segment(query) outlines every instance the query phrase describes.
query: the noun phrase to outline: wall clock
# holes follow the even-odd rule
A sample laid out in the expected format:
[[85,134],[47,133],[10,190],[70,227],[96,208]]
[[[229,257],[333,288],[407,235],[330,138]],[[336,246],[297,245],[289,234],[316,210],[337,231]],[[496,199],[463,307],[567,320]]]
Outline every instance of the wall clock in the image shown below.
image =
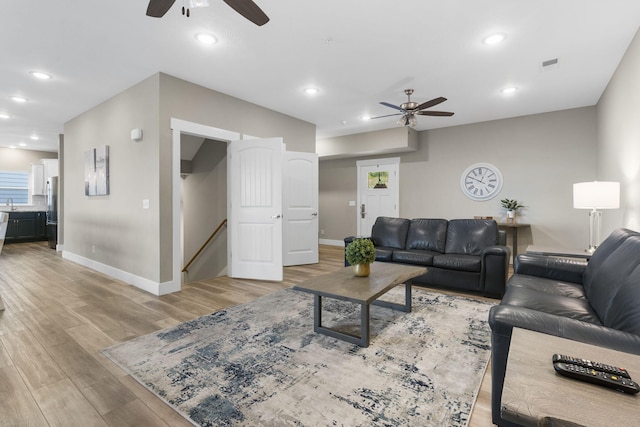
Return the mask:
[[489,200],[495,197],[501,190],[503,183],[503,178],[501,173],[498,168],[491,164],[487,163],[477,163],[468,167],[462,174],[460,180],[461,189],[468,198],[479,201]]

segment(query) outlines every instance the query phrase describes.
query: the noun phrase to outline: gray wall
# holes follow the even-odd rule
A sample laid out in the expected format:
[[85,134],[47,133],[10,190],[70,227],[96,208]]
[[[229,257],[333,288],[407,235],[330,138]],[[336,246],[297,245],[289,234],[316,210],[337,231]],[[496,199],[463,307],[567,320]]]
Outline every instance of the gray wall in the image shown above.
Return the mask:
[[36,163],[40,163],[40,159],[57,159],[59,154],[50,152],[22,149],[15,149],[0,147],[0,171],[18,171],[31,172],[31,164]]
[[603,211],[603,234],[606,235],[615,228],[624,227],[640,231],[640,31],[636,35],[598,104],[598,179],[602,181],[617,181],[621,183],[620,209]]
[[[169,119],[175,118],[261,137],[282,136],[289,150],[315,152],[315,126],[220,93],[164,74],[158,73],[75,118],[65,124],[64,174],[65,208],[64,231],[65,251],[157,283],[163,283],[172,281],[172,138]],[[105,144],[110,146],[110,160],[111,192],[109,196],[88,197],[84,195],[83,178],[83,151]],[[143,140],[136,142],[130,140],[130,131],[134,128],[143,128]],[[150,199],[150,210],[142,209],[142,199]]]
[[[596,157],[596,107],[582,108],[420,132],[418,152],[401,154],[400,175],[400,213],[401,217],[468,218],[477,215],[487,215],[503,219],[505,213],[499,206],[500,198],[516,198],[527,207],[519,212],[518,221],[532,224],[531,231],[522,233],[519,245],[521,252],[529,244],[584,247],[588,245],[588,212],[572,209],[572,183],[595,179]],[[356,232],[356,208],[347,206],[349,200],[356,200],[356,168],[355,159],[320,161],[320,229],[325,231],[321,238],[339,240]],[[492,163],[501,170],[505,184],[497,198],[479,203],[466,198],[460,190],[460,176],[467,166],[477,162]]]

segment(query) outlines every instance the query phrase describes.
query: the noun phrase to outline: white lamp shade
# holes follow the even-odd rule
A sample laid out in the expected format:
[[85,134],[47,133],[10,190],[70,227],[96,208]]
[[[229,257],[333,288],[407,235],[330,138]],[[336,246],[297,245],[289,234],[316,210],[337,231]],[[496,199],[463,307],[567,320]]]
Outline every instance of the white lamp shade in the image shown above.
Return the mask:
[[619,208],[620,190],[620,186],[619,182],[604,182],[594,181],[592,182],[583,182],[573,184],[573,204],[575,209],[615,209]]

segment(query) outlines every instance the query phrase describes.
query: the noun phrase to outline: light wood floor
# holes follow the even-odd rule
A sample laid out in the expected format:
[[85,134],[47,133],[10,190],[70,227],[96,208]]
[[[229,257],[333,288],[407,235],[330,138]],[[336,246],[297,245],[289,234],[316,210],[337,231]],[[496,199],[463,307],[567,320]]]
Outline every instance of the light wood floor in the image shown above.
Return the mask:
[[[285,281],[278,283],[220,278],[184,285],[182,291],[160,298],[64,259],[44,242],[5,245],[0,256],[0,295],[6,310],[0,312],[0,426],[190,426],[188,422],[103,356],[99,350],[115,343],[153,332],[223,308],[241,303],[300,282],[309,277],[338,269],[343,266],[343,251],[341,247],[321,246],[319,264],[285,268]],[[490,426],[490,373],[486,373],[469,425],[475,427]]]

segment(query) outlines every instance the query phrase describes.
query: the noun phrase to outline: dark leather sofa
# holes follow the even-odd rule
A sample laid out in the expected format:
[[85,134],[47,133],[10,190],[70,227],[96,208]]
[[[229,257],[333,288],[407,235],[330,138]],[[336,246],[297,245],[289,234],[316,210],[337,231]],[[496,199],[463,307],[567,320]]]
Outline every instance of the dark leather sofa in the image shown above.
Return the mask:
[[[494,423],[504,427],[516,425],[501,419],[500,412],[503,385],[513,326],[635,354],[640,354],[640,233],[625,229],[618,229],[608,236],[596,250],[588,262],[548,256],[523,254],[518,255],[514,269],[515,273],[508,281],[506,292],[500,305],[491,308],[489,320],[492,331],[492,417]],[[549,361],[554,353],[553,348],[549,348]]]
[[[499,297],[503,295],[508,274],[510,250],[505,244],[506,236],[505,231],[499,231],[495,220],[467,219],[411,219],[378,217],[373,225],[370,238],[376,247],[376,261],[401,263],[427,266],[429,270],[426,274],[413,279],[413,284],[453,288],[478,292],[488,296]],[[345,246],[353,240],[352,236],[345,238]]]

